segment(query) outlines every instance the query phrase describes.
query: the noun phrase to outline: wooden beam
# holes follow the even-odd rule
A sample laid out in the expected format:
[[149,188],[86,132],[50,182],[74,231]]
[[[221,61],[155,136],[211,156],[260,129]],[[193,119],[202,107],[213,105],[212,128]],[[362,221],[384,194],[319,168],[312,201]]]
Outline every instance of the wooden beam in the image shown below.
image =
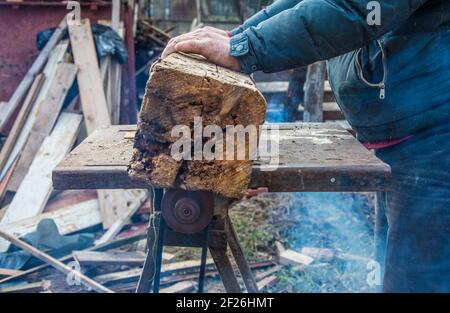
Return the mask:
[[97,292],[102,293],[114,293],[111,290],[101,285],[83,274],[79,272],[74,270],[60,261],[41,251],[21,240],[0,230],[0,237],[8,241],[18,247],[30,253],[30,254],[44,262],[49,264],[56,269],[61,272],[65,274],[70,274],[77,278],[87,287],[92,289]]
[[[62,113],[54,129],[50,135],[45,138],[30,167],[28,172],[8,208],[4,216],[0,222],[0,226],[27,218],[35,216],[42,212],[49,197],[53,189],[52,184],[52,171],[71,149],[76,139],[82,119],[80,115],[71,113]],[[8,242],[4,241],[0,241],[0,251],[6,251],[9,246]]]
[[6,132],[5,127],[7,123],[25,96],[34,80],[35,76],[39,74],[47,61],[50,54],[52,50],[62,37],[67,26],[66,17],[64,17],[37,58],[34,62],[25,76],[22,80],[9,100],[8,105],[2,116],[0,116],[0,132],[6,136]]
[[[134,154],[130,163],[129,176],[136,181],[144,182],[151,186],[162,188],[179,188],[214,192],[230,198],[242,198],[250,180],[252,161],[248,156],[256,156],[258,129],[264,122],[266,103],[250,77],[215,65],[204,60],[177,53],[174,53],[154,65],[146,89],[145,98],[139,115],[140,119],[134,147]],[[177,138],[171,135],[177,125],[186,125],[187,130],[182,132],[198,133],[202,125],[195,120],[201,118],[204,125],[217,125],[221,131],[237,124],[254,130],[249,135],[250,139],[238,148],[237,141],[231,136],[215,137],[215,155],[213,160],[206,161],[201,152],[188,152],[188,157],[194,160],[186,158],[174,159],[170,152],[173,143]]]
[[198,284],[194,281],[183,281],[181,282],[175,283],[175,284],[169,287],[163,288],[160,291],[160,293],[186,293],[191,291],[195,289],[197,285]]

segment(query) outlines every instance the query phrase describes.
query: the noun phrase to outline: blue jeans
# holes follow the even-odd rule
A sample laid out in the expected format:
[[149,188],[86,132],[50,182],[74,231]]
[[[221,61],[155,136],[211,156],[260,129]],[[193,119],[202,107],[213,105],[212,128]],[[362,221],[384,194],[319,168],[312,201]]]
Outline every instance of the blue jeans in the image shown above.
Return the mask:
[[393,147],[377,150],[377,156],[392,167],[392,188],[390,192],[377,194],[376,237],[377,258],[384,268],[383,292],[450,292],[450,120],[447,125],[439,126],[421,132],[411,139]]

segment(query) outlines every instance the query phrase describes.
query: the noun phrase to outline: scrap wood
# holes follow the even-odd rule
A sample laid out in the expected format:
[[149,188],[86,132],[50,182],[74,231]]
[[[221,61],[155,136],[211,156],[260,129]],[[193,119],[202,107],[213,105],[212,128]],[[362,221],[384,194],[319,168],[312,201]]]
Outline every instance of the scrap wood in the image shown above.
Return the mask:
[[368,257],[367,257],[346,253],[341,252],[333,249],[327,248],[303,247],[301,253],[308,255],[316,259],[327,262],[331,261],[334,259],[336,259],[348,261],[352,261],[366,263],[370,262],[372,260]]
[[305,254],[300,253],[292,250],[285,250],[279,255],[280,263],[280,264],[284,265],[301,266],[307,266],[311,264],[314,260],[313,258]]
[[127,211],[123,213],[126,213],[122,216],[115,222],[111,226],[104,234],[100,239],[96,241],[96,244],[102,244],[111,241],[123,228],[126,224],[146,200],[148,198],[146,190],[128,190],[124,192],[130,196],[130,204]]
[[78,262],[82,266],[88,266],[111,265],[142,265],[145,260],[145,254],[141,252],[109,252],[87,251],[74,251],[72,252],[74,260]]
[[[71,113],[62,113],[54,129],[50,135],[45,138],[30,167],[28,172],[8,208],[4,216],[0,222],[0,226],[38,215],[42,212],[49,197],[52,190],[52,182],[51,175],[52,171],[70,150],[77,136],[82,119],[80,115]],[[4,252],[8,249],[9,243],[3,240],[0,243],[0,251]]]
[[[94,246],[85,250],[86,251],[105,251],[109,249],[113,249],[142,239],[146,237],[146,233],[140,233],[131,236],[113,241],[102,245]],[[43,264],[30,269],[26,270],[22,273],[5,278],[0,280],[0,284],[16,280],[24,277],[30,274],[37,272],[46,268],[50,266],[49,264]],[[60,262],[67,262],[73,259],[72,254],[66,256],[59,259]]]
[[102,223],[99,208],[98,199],[90,199],[58,210],[49,212],[3,225],[0,225],[0,230],[11,234],[17,237],[21,237],[36,230],[36,227],[41,220],[46,219],[52,219],[56,224],[61,235],[67,235]]
[[7,132],[5,128],[9,120],[25,96],[34,80],[35,76],[39,74],[46,63],[48,59],[51,52],[55,46],[61,39],[63,35],[64,31],[67,27],[66,17],[64,17],[58,26],[53,33],[49,40],[36,59],[18,86],[8,102],[6,109],[0,117],[0,132],[5,135]]
[[51,132],[57,120],[68,91],[75,79],[77,68],[74,64],[66,63],[62,63],[57,66],[54,78],[52,80],[47,97],[43,101],[38,110],[35,121],[17,164],[8,186],[8,191],[17,191],[24,178],[27,174],[28,170],[44,140]]
[[4,268],[0,268],[0,279],[11,276],[16,275],[23,273],[24,272],[20,270],[16,270]]
[[30,133],[36,120],[37,114],[42,103],[47,96],[51,85],[53,81],[52,79],[55,75],[57,65],[64,60],[64,56],[68,48],[68,41],[62,41],[52,50],[46,65],[45,66],[43,72],[46,78],[42,86],[30,112],[24,124],[12,150],[9,155],[8,160],[5,165],[1,170],[0,178],[4,178],[8,170],[12,168],[13,163],[18,159],[26,143]]
[[32,108],[33,104],[35,100],[46,77],[42,74],[38,74],[35,78],[30,88],[19,112],[15,120],[7,138],[0,152],[0,168],[3,168],[5,166],[11,152],[21,131]]
[[97,199],[97,194],[95,190],[86,189],[88,190],[68,190],[60,191],[57,195],[52,195],[45,207],[44,212],[50,212],[55,211],[72,206],[91,200]]
[[257,283],[258,290],[262,290],[274,284],[278,281],[278,277],[275,275],[271,275],[267,277],[266,277],[259,281]]
[[65,274],[70,274],[79,279],[86,287],[90,288],[95,291],[101,293],[114,293],[111,290],[101,285],[83,274],[79,272],[74,270],[60,261],[41,251],[21,240],[0,230],[0,236],[14,245],[28,252],[35,257],[46,263],[47,263],[59,271]]
[[51,286],[51,281],[47,280],[43,280],[43,281],[31,283],[24,283],[7,287],[0,287],[0,293],[29,293],[44,292],[49,290]]
[[195,289],[197,285],[198,284],[194,281],[182,281],[184,282],[179,282],[169,287],[163,288],[160,291],[160,293],[186,293],[191,291]]

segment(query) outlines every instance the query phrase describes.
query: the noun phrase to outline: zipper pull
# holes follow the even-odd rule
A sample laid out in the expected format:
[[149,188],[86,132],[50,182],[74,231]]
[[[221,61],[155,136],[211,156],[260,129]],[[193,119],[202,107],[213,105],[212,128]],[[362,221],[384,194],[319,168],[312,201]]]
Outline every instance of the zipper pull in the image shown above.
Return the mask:
[[380,99],[383,100],[385,99],[386,93],[386,88],[384,84],[381,86],[380,87]]

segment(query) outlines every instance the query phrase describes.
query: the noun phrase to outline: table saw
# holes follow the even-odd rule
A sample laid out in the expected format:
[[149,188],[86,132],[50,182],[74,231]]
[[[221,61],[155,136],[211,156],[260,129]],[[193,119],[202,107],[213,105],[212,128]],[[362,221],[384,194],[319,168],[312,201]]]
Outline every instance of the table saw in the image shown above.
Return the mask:
[[[161,190],[133,181],[128,177],[127,168],[132,155],[135,125],[121,125],[99,129],[87,138],[62,161],[53,172],[54,189],[125,189],[146,188],[151,190],[154,211],[151,216],[148,231],[148,244],[149,250],[137,288],[137,292],[149,292],[153,285],[153,292],[158,292],[163,248],[166,245],[176,246],[197,247],[202,249],[199,283],[199,292],[203,291],[204,277],[207,253],[209,249],[227,292],[242,292],[241,288],[227,251],[229,247],[245,286],[248,292],[259,292],[250,268],[245,258],[227,211],[233,200],[210,193],[179,190]],[[254,161],[251,179],[249,188],[266,188],[270,192],[352,192],[385,191],[389,189],[391,172],[389,166],[375,157],[373,153],[362,146],[349,132],[334,124],[315,124],[293,123],[291,124],[278,124],[279,134],[279,166],[274,170],[266,171],[260,161]]]

